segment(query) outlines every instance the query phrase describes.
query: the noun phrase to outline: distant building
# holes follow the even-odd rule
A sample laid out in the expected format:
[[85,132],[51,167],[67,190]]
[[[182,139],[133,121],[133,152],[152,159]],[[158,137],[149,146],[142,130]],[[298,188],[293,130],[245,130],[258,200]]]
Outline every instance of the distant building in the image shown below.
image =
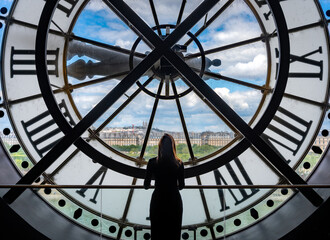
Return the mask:
[[317,138],[315,140],[314,144],[315,146],[319,146],[322,150],[322,151],[326,151],[325,150],[330,140],[330,137],[317,136]]
[[6,135],[2,133],[0,133],[1,138],[3,142],[9,145],[14,145],[19,144],[15,134],[13,133],[9,133],[11,134]]
[[[100,132],[100,138],[107,144],[111,146],[112,145],[126,146],[131,145],[143,145],[148,124],[143,122],[143,126],[136,126],[121,128],[106,128]],[[234,133],[225,131],[223,132],[215,132],[208,131],[204,132],[189,132],[189,137],[191,145],[209,145],[213,146],[222,147],[226,145],[231,142],[234,138]],[[148,141],[148,146],[153,146],[157,145],[161,137],[166,133],[171,134],[175,140],[176,144],[186,144],[186,138],[184,132],[173,132],[165,131],[158,129],[151,129]],[[320,135],[316,138],[314,142],[314,146],[318,146],[324,152],[330,140],[330,136],[325,137]],[[3,142],[9,145],[14,145],[19,143],[14,133],[11,133],[7,135],[0,133]]]
[[[146,132],[147,124],[144,123],[142,127],[135,127],[133,126],[129,128],[108,128],[103,130],[100,134],[100,138],[105,142],[110,145],[142,145],[144,141],[144,137]],[[196,145],[200,146],[203,145],[224,146],[234,139],[233,133],[225,132],[208,132],[189,132],[189,138],[192,145]],[[160,138],[164,135],[165,131],[157,129],[152,129],[149,134],[148,145],[153,146],[158,145]],[[185,134],[182,132],[170,132],[166,131],[166,133],[171,134],[175,140],[176,144],[185,144],[187,143]]]

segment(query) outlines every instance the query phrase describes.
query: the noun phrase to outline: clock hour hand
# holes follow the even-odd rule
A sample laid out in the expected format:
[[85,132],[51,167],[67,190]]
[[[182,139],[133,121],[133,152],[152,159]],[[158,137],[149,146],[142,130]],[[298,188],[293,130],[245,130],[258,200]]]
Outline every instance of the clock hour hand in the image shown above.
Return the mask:
[[[81,58],[71,63],[67,66],[67,74],[72,77],[79,80],[84,80],[88,77],[90,79],[97,75],[103,76],[116,75],[116,74],[130,71],[129,54],[107,49],[77,41],[71,41],[68,50],[68,58],[69,60],[76,56]],[[201,69],[201,58],[185,58],[185,62],[192,68]],[[210,66],[220,66],[222,62],[218,59],[211,60],[205,56],[205,66],[204,71],[209,71]],[[132,66],[136,66],[144,59],[133,55],[132,62]],[[159,61],[154,64],[154,68],[156,72],[159,71],[162,66]],[[154,74],[150,69],[145,75],[150,77]],[[94,60],[84,61],[81,57],[87,57]],[[115,77],[118,80],[122,80],[124,76]],[[203,79],[208,81],[209,77],[205,75]],[[175,48],[179,45],[175,45],[172,49],[177,52]],[[149,53],[147,52],[145,56]]]
[[[96,75],[107,76],[111,75],[115,75],[119,73],[127,72],[130,70],[129,65],[129,54],[124,53],[113,50],[101,48],[102,47],[95,46],[78,41],[71,41],[68,48],[68,61],[74,57],[87,57],[95,61],[90,60],[86,61],[82,59],[79,59],[72,63],[68,65],[67,70],[68,75],[75,78],[79,80],[85,80],[87,77],[91,79]],[[134,67],[136,66],[141,62],[143,58],[138,57],[134,55],[133,60]],[[124,78],[121,76],[115,79],[121,80]]]
[[[69,42],[69,44],[67,54],[67,60],[71,60],[72,58],[76,56],[80,57],[84,56],[100,61],[104,61],[117,56],[123,58],[130,55],[130,50],[126,49],[123,49],[117,46],[108,45],[102,47],[100,46],[96,46],[92,44],[87,44],[84,42],[76,40],[73,40]],[[135,52],[134,55],[135,58],[142,60],[146,55],[141,53]],[[114,63],[117,61],[115,59]],[[110,47],[108,48],[105,47]]]

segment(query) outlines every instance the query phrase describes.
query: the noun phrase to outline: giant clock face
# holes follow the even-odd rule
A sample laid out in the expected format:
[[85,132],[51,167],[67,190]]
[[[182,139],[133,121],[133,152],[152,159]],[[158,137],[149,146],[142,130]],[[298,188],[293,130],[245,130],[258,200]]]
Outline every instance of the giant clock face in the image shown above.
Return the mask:
[[[158,141],[165,132],[172,134],[177,142],[178,152],[185,164],[186,185],[214,185],[305,184],[322,155],[322,147],[314,145],[315,139],[328,139],[327,125],[322,125],[328,109],[329,71],[329,37],[327,25],[319,2],[311,0],[266,1],[262,0],[193,1],[73,0],[48,1],[40,0],[14,0],[11,9],[1,8],[1,26],[5,30],[2,42],[2,101],[4,125],[3,141],[22,175],[20,184],[142,185],[146,165],[149,158],[155,156]],[[37,190],[43,199],[73,221],[89,229],[114,239],[134,239],[133,231],[142,239],[150,239],[148,209],[152,192],[139,189],[47,189]],[[216,239],[245,228],[265,217],[295,194],[296,190],[270,190],[255,187],[250,189],[186,189],[182,191],[184,206],[183,239],[192,239],[195,231],[200,239]],[[300,189],[306,200],[317,207],[323,199],[316,191]],[[20,196],[22,189],[12,189],[3,197],[10,203]],[[8,143],[8,135],[16,141]]]

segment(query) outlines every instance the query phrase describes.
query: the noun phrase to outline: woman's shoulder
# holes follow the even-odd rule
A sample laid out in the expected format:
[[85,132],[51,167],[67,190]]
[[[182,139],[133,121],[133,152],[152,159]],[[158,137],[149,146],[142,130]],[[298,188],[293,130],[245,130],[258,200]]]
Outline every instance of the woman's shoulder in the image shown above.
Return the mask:
[[150,158],[149,161],[150,162],[155,162],[157,159],[157,157],[152,157],[154,158]]
[[155,158],[150,158],[148,162],[148,166],[149,165],[153,164],[151,165],[156,164],[157,160],[157,157],[153,157]]

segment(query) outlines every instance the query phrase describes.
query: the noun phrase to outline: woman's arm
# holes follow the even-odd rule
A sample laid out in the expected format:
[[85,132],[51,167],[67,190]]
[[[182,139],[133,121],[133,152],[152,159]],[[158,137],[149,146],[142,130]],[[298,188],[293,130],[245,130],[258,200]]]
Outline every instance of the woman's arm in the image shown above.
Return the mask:
[[178,185],[179,190],[182,190],[183,189],[185,185],[184,176],[184,165],[181,161],[181,163],[179,168],[178,181],[179,187]]
[[152,176],[151,161],[149,160],[146,171],[146,174],[144,182],[144,188],[147,189],[150,187],[151,183]]

